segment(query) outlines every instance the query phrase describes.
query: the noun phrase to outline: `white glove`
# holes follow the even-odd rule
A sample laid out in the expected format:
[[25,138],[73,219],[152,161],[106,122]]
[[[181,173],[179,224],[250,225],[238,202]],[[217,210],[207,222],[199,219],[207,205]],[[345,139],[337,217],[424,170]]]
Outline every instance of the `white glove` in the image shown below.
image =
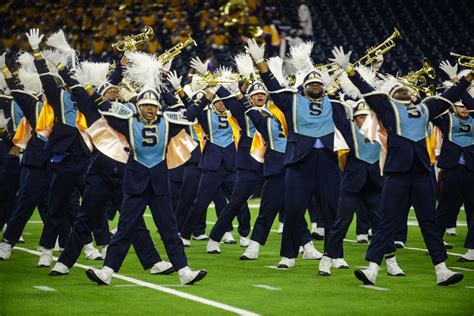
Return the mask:
[[248,39],[247,42],[246,52],[251,55],[252,58],[256,64],[258,64],[264,61],[264,58],[265,48],[263,43],[260,47],[257,43],[255,39]]
[[334,58],[329,58],[329,61],[337,63],[342,69],[347,69],[350,65],[350,57],[352,53],[350,50],[348,53],[345,53],[342,46],[338,47],[334,47],[332,51]]
[[25,34],[28,40],[30,47],[34,50],[35,50],[39,49],[39,45],[41,42],[44,36],[43,33],[41,36],[39,30],[40,29],[30,29],[29,33],[27,33]]
[[208,59],[204,64],[199,57],[197,57],[192,59],[191,58],[190,66],[196,70],[199,74],[205,74],[208,70],[208,66],[210,62]]
[[440,62],[439,68],[446,73],[450,79],[457,77],[458,69],[458,64],[451,65],[449,61],[447,60]]
[[169,72],[171,68],[172,64],[172,61],[174,60],[170,60],[170,61],[163,65],[162,70],[164,72]]
[[0,56],[0,69],[3,69],[6,65],[5,58],[6,60],[6,52],[1,55]]
[[239,86],[239,82],[238,81],[231,83],[228,87],[228,88],[232,95],[233,93],[234,95],[238,93],[239,92],[240,92]]
[[167,79],[175,90],[177,90],[181,88],[181,84],[182,76],[178,77],[177,73],[176,71],[172,71],[168,73],[168,75]]

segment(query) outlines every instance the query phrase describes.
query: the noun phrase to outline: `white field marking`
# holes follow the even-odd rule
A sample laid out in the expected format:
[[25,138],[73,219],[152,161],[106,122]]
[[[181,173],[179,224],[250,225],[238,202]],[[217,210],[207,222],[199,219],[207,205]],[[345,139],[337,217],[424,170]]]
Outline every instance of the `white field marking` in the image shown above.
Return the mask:
[[271,269],[273,269],[281,271],[286,271],[291,270],[291,268],[289,269],[280,269],[276,266],[275,266],[269,265],[271,266],[265,266]]
[[465,288],[472,289],[474,289],[474,286],[465,286]]
[[[240,315],[249,316],[255,316],[260,314],[249,311],[207,299],[198,296],[172,289],[166,287],[151,283],[143,281],[123,275],[114,273],[113,277],[118,279],[123,280],[136,285],[153,289],[173,295],[186,299],[199,303],[220,309],[233,313]],[[25,248],[21,247],[16,247],[15,249],[35,255],[39,256],[40,252]],[[77,263],[73,266],[81,268],[87,270],[93,267]],[[53,257],[53,261],[57,261],[58,257]]]
[[33,288],[43,291],[50,292],[57,291],[56,289],[45,286],[33,286]]
[[281,290],[280,288],[276,288],[271,286],[265,285],[264,285],[257,284],[252,286],[256,287],[261,288],[269,290],[273,290],[273,291],[277,290]]
[[28,221],[28,224],[42,224],[44,223],[40,220],[32,220]]
[[452,269],[464,271],[474,271],[474,269],[472,269],[461,267],[450,267],[450,269]]
[[[418,221],[416,220],[408,220],[407,225],[410,226],[419,226]],[[467,227],[467,224],[464,222],[460,222],[458,221],[457,223],[457,227]]]
[[375,290],[382,291],[387,291],[390,289],[386,288],[378,287],[371,285],[360,285],[360,287],[362,287]]

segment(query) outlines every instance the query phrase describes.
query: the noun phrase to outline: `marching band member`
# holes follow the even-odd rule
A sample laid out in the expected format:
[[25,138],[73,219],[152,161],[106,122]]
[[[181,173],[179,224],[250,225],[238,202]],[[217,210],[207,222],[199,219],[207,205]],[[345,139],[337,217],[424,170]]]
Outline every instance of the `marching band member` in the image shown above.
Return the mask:
[[[464,246],[468,251],[457,261],[464,262],[470,262],[474,261],[474,234],[473,227],[474,197],[471,190],[474,186],[474,119],[469,115],[469,111],[474,110],[472,106],[472,97],[466,92],[462,100],[458,100],[453,103],[453,112],[446,113],[433,121],[436,126],[438,126],[443,134],[443,142],[437,165],[443,172],[443,184],[440,190],[439,201],[437,209],[437,216],[441,231],[441,239],[448,226],[450,217],[455,217],[451,213],[457,212],[463,203],[466,211],[468,224],[468,230]],[[458,84],[463,72],[469,72],[469,70],[457,73],[458,64],[452,66],[447,60],[441,63],[440,68],[447,73],[453,83]]]
[[[263,46],[259,46],[254,40],[248,40],[247,49],[256,64],[262,79],[271,94],[276,106],[284,113],[288,126],[288,139],[285,157],[286,174],[285,183],[285,220],[282,239],[281,252],[282,259],[277,266],[282,269],[288,269],[294,267],[300,244],[305,249],[304,259],[319,259],[323,256],[314,248],[309,230],[304,225],[304,215],[314,191],[320,198],[324,220],[326,227],[332,227],[336,211],[340,178],[337,157],[333,151],[334,127],[332,105],[324,90],[322,80],[319,73],[315,71],[309,58],[312,45],[305,44],[301,47],[292,47],[293,55],[303,51],[303,61],[307,65],[302,69],[305,76],[298,90],[284,89],[276,79],[263,58],[264,52]],[[301,229],[307,232],[309,238],[302,238]]]
[[[166,153],[169,140],[181,131],[184,126],[173,124],[161,113],[160,96],[156,90],[160,83],[160,72],[162,67],[155,57],[141,53],[130,53],[128,58],[134,62],[127,69],[130,78],[142,88],[136,99],[137,113],[129,112],[120,117],[112,116],[104,116],[110,126],[115,130],[125,136],[131,148],[131,152],[125,167],[123,180],[124,196],[117,231],[108,247],[103,268],[99,270],[87,270],[86,275],[93,281],[102,285],[110,285],[113,272],[118,272],[123,262],[142,219],[146,206],[150,207],[154,221],[159,231],[169,258],[174,268],[178,273],[181,283],[190,285],[204,278],[207,273],[205,270],[193,271],[187,266],[187,260],[182,243],[179,237],[176,222],[171,205]],[[96,107],[91,107],[86,115],[94,125],[102,116]],[[107,110],[113,105],[104,99],[102,107]],[[199,109],[193,108],[188,114],[196,116]],[[91,97],[96,99],[101,97],[96,94]]]
[[451,102],[459,98],[466,89],[472,79],[471,74],[461,79],[459,84],[453,87],[434,100],[416,105],[412,103],[412,96],[410,89],[395,79],[386,81],[384,87],[387,94],[376,91],[362,79],[350,64],[350,52],[346,54],[342,48],[336,48],[332,50],[334,56],[332,60],[348,73],[349,77],[381,122],[387,131],[387,156],[383,170],[385,177],[382,192],[382,217],[378,228],[373,237],[366,254],[366,260],[370,262],[367,269],[355,271],[355,276],[365,284],[375,284],[381,262],[393,239],[400,217],[399,213],[411,196],[424,239],[434,266],[438,285],[448,285],[460,282],[464,278],[462,274],[453,272],[446,267],[447,254],[440,233],[439,226],[435,217],[435,191],[430,173],[432,169],[426,143],[426,130],[428,123],[451,106]]
[[[19,71],[19,78],[22,85],[16,80],[4,63],[4,59],[2,59],[2,72],[6,78],[6,82],[16,102],[22,110],[27,121],[22,128],[23,134],[22,140],[27,143],[21,161],[22,170],[20,188],[15,208],[12,213],[5,231],[3,235],[3,240],[0,244],[0,259],[5,260],[9,259],[12,247],[18,242],[25,227],[28,221],[31,217],[36,207],[38,207],[41,218],[45,223],[47,211],[47,199],[51,178],[51,171],[49,163],[50,150],[45,148],[47,139],[44,135],[36,131],[38,119],[44,103],[42,96],[42,85],[38,75],[33,65],[25,66],[24,64]],[[27,53],[20,55],[27,59],[31,58],[31,65],[34,58]],[[31,138],[27,136],[29,127],[31,127]]]

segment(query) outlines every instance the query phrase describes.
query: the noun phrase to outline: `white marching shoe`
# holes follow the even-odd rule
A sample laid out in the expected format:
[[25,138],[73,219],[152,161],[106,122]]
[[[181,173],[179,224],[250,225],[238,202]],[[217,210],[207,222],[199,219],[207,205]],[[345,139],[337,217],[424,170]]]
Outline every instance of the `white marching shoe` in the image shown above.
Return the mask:
[[103,268],[99,270],[93,269],[89,269],[85,272],[87,276],[91,281],[95,282],[99,285],[110,285],[111,283],[113,273],[114,273],[113,269],[106,266],[103,267]]
[[11,254],[12,247],[9,243],[3,242],[1,242],[0,245],[0,260],[7,260],[10,258]]
[[376,279],[380,268],[379,265],[373,262],[369,262],[369,264],[368,268],[363,270],[359,269],[354,271],[356,278],[363,282],[366,285],[375,285]]
[[250,240],[247,248],[245,252],[241,255],[239,259],[242,260],[256,260],[258,257],[260,244],[258,242],[251,240]]
[[394,256],[390,258],[386,258],[386,260],[387,274],[390,276],[405,276],[405,275],[404,271],[400,268],[396,260],[396,257]]
[[184,247],[191,247],[191,240],[185,239],[181,237],[182,242]]
[[277,232],[278,234],[282,234],[283,232],[284,224],[280,222],[279,225]]
[[446,286],[458,283],[464,278],[463,274],[455,272],[452,271],[447,268],[445,262],[444,262],[437,264],[435,267],[435,271],[437,279],[437,284],[441,286]]
[[179,278],[182,285],[191,285],[199,281],[204,278],[207,274],[207,270],[202,270],[194,271],[190,269],[190,268],[186,266],[187,267],[181,268],[178,272]]
[[[59,239],[57,238],[55,242],[55,246],[54,246],[53,250],[56,251],[62,252],[63,250],[64,249],[60,247],[59,243]],[[41,246],[40,249],[38,250],[41,250]]]
[[24,244],[25,242],[25,241],[22,235],[19,237],[18,243],[20,244]]
[[320,261],[319,266],[319,275],[322,276],[330,276],[331,274],[332,259],[331,258],[327,256],[323,256]]
[[396,248],[401,249],[403,249],[405,246],[404,242],[400,241],[395,241],[394,243]]
[[474,262],[474,249],[468,249],[466,253],[460,257],[457,261],[460,262]]
[[338,269],[349,269],[349,266],[347,262],[342,258],[335,258],[337,259],[332,259],[332,267]]
[[209,238],[206,234],[202,234],[198,236],[194,236],[193,234],[192,238],[193,240],[202,241],[208,240]]
[[304,251],[303,256],[303,260],[318,260],[322,258],[323,254],[318,251],[317,251],[312,242],[313,241],[310,241],[303,246]]
[[224,233],[224,234],[222,238],[222,242],[226,244],[236,244],[236,242],[231,232],[228,232]]
[[174,269],[171,263],[170,263],[163,260],[154,264],[150,271],[150,274],[154,275],[157,274],[166,275],[170,274],[174,272]]
[[287,270],[293,268],[295,265],[295,260],[294,258],[290,258],[282,257],[278,265],[277,264],[277,269]]
[[219,254],[221,253],[220,248],[220,243],[211,239],[209,239],[207,246],[207,252],[210,254]]
[[251,240],[247,237],[240,236],[240,247],[248,247],[250,241]]
[[101,260],[103,259],[100,252],[94,246],[92,242],[83,246],[83,250],[85,255],[88,260]]
[[369,238],[368,234],[361,234],[357,235],[356,239],[357,243],[368,243],[369,239]]
[[53,259],[53,249],[48,249],[41,247],[41,251],[40,258],[38,262],[37,266],[41,268],[44,267],[50,267],[51,264]]
[[62,263],[58,261],[48,274],[51,276],[64,276],[68,274],[69,272],[69,270],[67,266]]

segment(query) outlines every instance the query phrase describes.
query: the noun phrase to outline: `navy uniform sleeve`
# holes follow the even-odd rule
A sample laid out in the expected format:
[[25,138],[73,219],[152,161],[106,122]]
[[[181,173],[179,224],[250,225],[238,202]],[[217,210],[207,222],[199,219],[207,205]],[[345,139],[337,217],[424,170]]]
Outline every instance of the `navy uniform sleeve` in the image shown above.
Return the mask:
[[382,121],[382,122],[386,128],[394,126],[395,122],[395,116],[392,108],[390,102],[385,95],[381,94],[375,93],[375,89],[362,78],[357,72],[354,76],[348,76],[353,83],[360,91],[369,106],[377,115],[378,119]]
[[57,88],[56,82],[51,74],[49,74],[50,71],[44,58],[40,59],[35,59],[34,63],[38,73],[39,73],[44,92],[49,103],[52,107],[56,116],[61,116],[61,88]]
[[123,77],[123,72],[122,65],[119,60],[119,62],[117,62],[114,70],[109,76],[108,80],[111,84],[116,85],[117,85],[122,81]]
[[279,83],[270,70],[264,73],[260,73],[262,80],[267,88],[271,92],[271,97],[276,106],[280,108],[281,111],[286,112],[291,110],[291,108],[293,97],[293,93],[289,92],[272,93],[272,91],[276,91],[284,88],[279,84]]
[[336,128],[340,131],[344,138],[348,139],[349,135],[351,134],[351,126],[350,122],[346,116],[345,105],[340,102],[336,100],[331,100],[331,102],[333,113],[333,120]]
[[433,124],[440,128],[441,131],[445,136],[448,132],[449,134],[449,114],[445,114],[435,118],[432,120]]
[[230,93],[227,89],[221,86],[217,91],[216,94],[222,99],[224,99],[222,101],[226,107],[230,111],[232,115],[237,121],[241,129],[245,129],[246,127],[245,118],[245,114],[243,109],[239,101],[233,96]]
[[[464,77],[460,79],[458,84],[452,86],[448,90],[441,94],[441,97],[446,99],[452,102],[459,100],[470,84]],[[432,120],[450,108],[451,104],[447,102],[440,99],[434,99],[426,104],[429,109],[429,116],[430,120]]]
[[37,100],[31,94],[19,92],[22,88],[15,78],[13,77],[11,78],[5,79],[7,85],[11,91],[11,94],[23,112],[25,117],[30,123],[30,124],[34,130],[36,127],[36,106]]

